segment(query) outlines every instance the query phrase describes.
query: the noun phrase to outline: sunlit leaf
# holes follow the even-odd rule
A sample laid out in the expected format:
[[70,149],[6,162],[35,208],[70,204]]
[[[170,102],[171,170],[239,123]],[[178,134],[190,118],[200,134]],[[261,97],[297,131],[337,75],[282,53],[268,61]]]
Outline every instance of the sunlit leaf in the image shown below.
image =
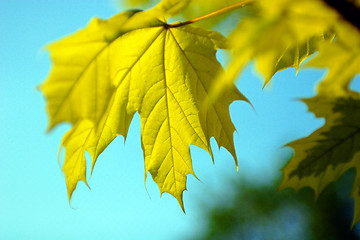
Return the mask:
[[328,74],[319,85],[317,90],[319,95],[334,96],[345,96],[348,94],[349,86],[356,74],[360,74],[360,32],[349,24],[343,23],[338,25],[337,26],[337,36],[334,42],[323,42],[321,46],[319,54],[306,65],[308,66],[322,68],[328,68]]
[[131,30],[143,26],[141,22],[132,22],[135,18],[132,17],[139,12],[134,10],[125,12],[117,15],[106,21],[96,18],[92,19],[87,28],[83,29],[72,35],[47,46],[53,63],[53,66],[49,75],[45,82],[39,87],[47,101],[47,110],[50,119],[48,128],[50,130],[56,125],[61,122],[68,122],[74,124],[80,119],[85,118],[91,119],[96,122],[100,120],[105,110],[109,100],[114,91],[109,74],[111,68],[118,68],[118,63],[110,60],[109,56],[110,52],[109,47],[118,37]]
[[215,91],[220,91],[233,83],[237,78],[239,74],[251,61],[255,60],[256,66],[260,74],[264,76],[264,86],[270,80],[275,73],[281,70],[292,67],[298,70],[302,62],[317,50],[319,43],[333,39],[332,28],[338,17],[335,13],[320,1],[316,0],[312,1],[292,0],[281,0],[276,1],[254,1],[254,8],[257,10],[255,15],[243,19],[230,35],[230,45],[233,50],[232,59],[224,74],[219,77],[219,81]]
[[[186,179],[188,174],[194,175],[190,153],[189,145],[195,145],[208,151],[212,155],[209,138],[214,137],[220,146],[224,147],[236,158],[233,137],[235,129],[230,119],[229,104],[235,100],[247,100],[234,86],[224,93],[224,97],[215,102],[209,99],[209,92],[214,82],[214,77],[222,68],[216,58],[216,49],[226,45],[226,40],[218,33],[188,26],[172,28],[165,24],[160,24],[127,31],[120,35],[117,27],[112,28],[104,20],[109,36],[114,36],[106,45],[96,49],[98,53],[93,52],[92,56],[99,56],[106,48],[106,58],[102,63],[107,74],[105,79],[112,90],[108,95],[99,119],[89,117],[85,114],[76,114],[77,118],[71,120],[76,123],[64,138],[62,144],[65,148],[65,160],[63,168],[67,182],[69,199],[79,180],[86,182],[85,150],[91,154],[93,167],[98,156],[117,135],[126,136],[133,115],[138,111],[141,122],[141,138],[145,161],[145,173],[150,172],[154,180],[159,186],[161,193],[166,192],[174,195],[183,208],[182,195],[186,187]],[[103,95],[95,95],[93,89],[88,93],[84,90],[75,95],[68,94],[62,97],[68,109],[86,108],[86,100],[96,99]],[[87,56],[88,48],[83,48],[68,52],[72,59],[68,65],[86,69],[87,65],[77,63],[82,55]],[[51,80],[46,83],[47,89],[55,88],[62,78],[53,73]],[[64,44],[60,41],[49,50],[62,52]],[[92,80],[94,76],[82,75],[83,85]],[[67,70],[73,68],[67,68],[60,74],[67,75]],[[100,60],[93,57],[90,64]],[[76,39],[80,36],[76,34],[70,37]],[[91,23],[88,28],[93,29]],[[87,28],[81,32],[88,32]],[[54,97],[58,97],[54,91]]]

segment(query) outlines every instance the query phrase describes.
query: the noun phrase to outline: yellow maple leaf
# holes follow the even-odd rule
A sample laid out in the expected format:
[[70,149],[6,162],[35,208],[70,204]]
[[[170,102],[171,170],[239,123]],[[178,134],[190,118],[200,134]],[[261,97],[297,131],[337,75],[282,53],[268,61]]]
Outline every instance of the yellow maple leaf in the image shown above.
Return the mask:
[[328,73],[324,79],[320,83],[317,88],[318,94],[328,96],[347,96],[349,93],[349,86],[355,76],[360,73],[360,32],[354,27],[348,23],[341,21],[336,26],[336,30],[337,34],[336,39],[332,42],[323,42],[319,50],[319,54],[306,64],[310,67],[328,68]]
[[[189,145],[195,145],[208,151],[212,155],[209,138],[214,137],[220,146],[224,147],[236,158],[233,137],[234,127],[229,116],[229,104],[236,100],[247,100],[234,85],[224,93],[224,97],[216,101],[210,101],[208,93],[213,86],[216,74],[223,69],[215,57],[217,49],[226,45],[226,39],[218,33],[188,26],[172,27],[164,23],[123,31],[123,27],[111,24],[112,20],[101,22],[106,26],[107,36],[112,36],[110,41],[101,41],[101,47],[94,49],[72,47],[68,49],[68,39],[61,40],[50,48],[52,59],[56,59],[60,56],[67,64],[68,68],[63,68],[64,72],[50,73],[50,79],[41,88],[48,101],[48,109],[52,109],[57,100],[50,100],[59,98],[64,102],[62,106],[70,110],[63,110],[61,117],[52,117],[53,112],[49,111],[52,126],[62,121],[68,121],[76,125],[64,136],[62,143],[66,151],[63,169],[67,183],[69,200],[78,181],[86,181],[84,151],[90,152],[93,167],[98,156],[116,136],[122,135],[126,138],[129,125],[135,112],[139,112],[141,123],[141,139],[145,162],[145,173],[150,172],[154,180],[159,186],[161,193],[166,192],[174,195],[183,209],[182,193],[186,188],[186,179],[188,174],[194,174],[191,159]],[[91,22],[88,27],[68,38],[76,42],[83,42],[90,45],[91,39],[83,40],[83,33],[102,34],[103,28],[97,33]],[[68,94],[59,93],[60,98],[54,90],[63,83],[63,76],[70,76],[72,83]],[[105,85],[112,91],[107,91],[103,100],[101,94],[87,85],[88,81]],[[104,72],[104,77],[98,78],[98,74],[84,74],[86,68],[95,64],[98,71]],[[98,118],[91,116],[94,107],[92,102],[102,101]],[[66,55],[72,57],[66,60],[62,53],[66,49]],[[96,57],[105,55],[103,59]],[[59,62],[55,61],[55,68]],[[75,114],[68,116],[69,112]]]
[[323,40],[327,41],[333,39],[332,29],[339,16],[320,0],[307,1],[299,0],[278,0],[274,1],[261,0],[253,2],[255,14],[244,18],[229,36],[230,46],[233,50],[232,59],[224,74],[219,76],[218,84],[215,90],[217,92],[234,82],[239,74],[247,64],[254,60],[259,73],[264,76],[264,86],[268,83],[274,74],[279,71],[288,68],[294,68],[298,70],[302,62],[317,50],[319,45]]
[[49,75],[45,82],[39,87],[47,101],[47,111],[50,119],[48,129],[50,130],[56,125],[61,122],[68,122],[74,124],[80,119],[85,118],[91,119],[96,122],[99,121],[106,108],[108,102],[114,90],[109,76],[110,68],[116,66],[117,62],[109,62],[109,47],[113,41],[123,34],[139,27],[157,24],[160,22],[141,22],[142,17],[137,19],[138,10],[134,10],[118,14],[106,21],[96,18],[92,19],[87,28],[81,30],[74,34],[47,46],[53,63],[53,66]]

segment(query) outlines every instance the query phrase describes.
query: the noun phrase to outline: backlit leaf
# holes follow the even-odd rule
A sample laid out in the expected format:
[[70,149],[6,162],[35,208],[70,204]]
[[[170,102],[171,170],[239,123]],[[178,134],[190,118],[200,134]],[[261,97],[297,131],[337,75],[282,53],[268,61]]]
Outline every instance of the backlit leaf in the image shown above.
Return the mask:
[[334,96],[346,96],[348,93],[349,86],[356,74],[360,74],[360,32],[349,24],[344,22],[341,24],[337,25],[337,36],[334,42],[323,42],[321,46],[319,54],[306,65],[308,66],[322,68],[328,68],[329,70],[327,75],[319,85],[317,90],[319,95]]
[[[60,76],[53,72],[50,80],[41,88],[45,96],[49,96],[47,89],[52,89],[61,82],[62,76],[67,76],[73,65],[85,71],[86,67],[100,61],[106,71],[105,86],[112,90],[107,92],[98,119],[78,111],[81,107],[89,110],[85,113],[92,112],[86,100],[97,100],[100,96],[93,88],[72,94],[72,90],[66,95],[61,96],[65,107],[77,113],[74,119],[65,114],[51,125],[64,121],[75,123],[72,129],[65,135],[61,145],[65,147],[65,161],[63,167],[70,197],[78,181],[86,181],[85,150],[91,154],[93,167],[98,156],[117,135],[126,136],[133,115],[138,111],[141,122],[141,139],[145,162],[145,173],[150,172],[154,181],[158,184],[161,193],[166,192],[174,195],[183,209],[182,195],[186,187],[186,179],[188,174],[194,175],[190,153],[189,145],[195,145],[208,151],[212,157],[210,138],[214,137],[218,144],[226,148],[236,160],[233,138],[234,127],[230,119],[229,104],[235,100],[247,100],[234,86],[223,93],[224,97],[214,102],[209,100],[209,92],[214,83],[214,77],[222,68],[216,58],[216,49],[226,45],[226,40],[218,33],[188,26],[172,28],[165,24],[153,25],[137,29],[133,28],[119,34],[120,26],[113,27],[104,21],[111,39],[92,52],[92,58],[88,57],[88,48],[68,50],[68,55],[73,57],[67,60],[70,67],[62,71]],[[57,43],[50,49],[52,56],[57,52],[62,53],[67,46],[66,39]],[[93,81],[94,76],[83,74],[81,80],[86,87],[87,81]],[[76,34],[68,38],[81,41],[81,35]],[[79,59],[90,59],[86,65],[78,63]],[[106,49],[106,59],[94,57],[104,54],[102,49]],[[94,31],[91,23],[83,32]],[[53,92],[54,98],[59,97]]]
[[137,28],[136,24],[142,26],[141,22],[134,23],[129,20],[139,11],[134,11],[125,12],[117,15],[106,21],[96,18],[92,19],[87,28],[83,29],[72,35],[47,46],[53,63],[53,66],[49,75],[45,82],[39,87],[47,101],[47,109],[50,120],[48,128],[50,130],[56,125],[61,122],[68,122],[74,124],[80,119],[85,118],[91,119],[98,122],[106,109],[107,103],[114,91],[109,74],[111,68],[117,68],[117,63],[110,60],[109,56],[110,52],[109,47],[119,36],[133,29]]
[[254,3],[255,14],[242,20],[229,37],[230,41],[230,45],[233,50],[233,55],[232,60],[226,70],[225,74],[220,76],[217,86],[214,91],[218,92],[230,85],[234,82],[241,71],[253,60],[255,60],[256,66],[260,74],[264,76],[264,85],[267,84],[275,73],[281,70],[292,67],[298,70],[301,63],[318,49],[318,45],[323,41],[332,39],[332,29],[339,16],[326,6],[322,1],[316,0],[312,1],[294,0],[283,0],[271,1],[261,0]]

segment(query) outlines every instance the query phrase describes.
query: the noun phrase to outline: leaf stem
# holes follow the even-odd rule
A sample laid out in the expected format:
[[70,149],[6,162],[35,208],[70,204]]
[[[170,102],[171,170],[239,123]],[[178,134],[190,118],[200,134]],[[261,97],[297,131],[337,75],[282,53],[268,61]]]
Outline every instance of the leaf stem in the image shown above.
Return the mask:
[[219,15],[229,12],[236,9],[241,8],[255,1],[253,0],[244,0],[240,2],[238,2],[233,4],[217,10],[215,11],[199,17],[183,22],[178,23],[174,23],[166,24],[168,28],[174,28],[190,24],[203,20]]

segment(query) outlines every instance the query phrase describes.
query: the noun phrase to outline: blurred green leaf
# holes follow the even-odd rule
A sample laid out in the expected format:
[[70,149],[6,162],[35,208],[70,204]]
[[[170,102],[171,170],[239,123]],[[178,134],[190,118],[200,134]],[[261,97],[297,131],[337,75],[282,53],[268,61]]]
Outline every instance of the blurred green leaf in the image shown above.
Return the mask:
[[[315,190],[316,197],[329,184],[342,176],[347,171],[352,168],[358,169],[360,165],[360,98],[359,94],[352,93],[356,96],[346,97],[327,97],[319,96],[303,100],[308,106],[310,111],[314,113],[317,117],[321,117],[325,118],[325,125],[307,137],[288,144],[295,150],[294,156],[283,169],[284,176],[280,188],[290,187],[296,190],[305,187],[310,187]],[[360,220],[357,216],[353,221],[355,222]],[[360,207],[356,205],[357,212]],[[358,194],[353,196],[359,198]],[[358,212],[354,215],[359,216]]]

